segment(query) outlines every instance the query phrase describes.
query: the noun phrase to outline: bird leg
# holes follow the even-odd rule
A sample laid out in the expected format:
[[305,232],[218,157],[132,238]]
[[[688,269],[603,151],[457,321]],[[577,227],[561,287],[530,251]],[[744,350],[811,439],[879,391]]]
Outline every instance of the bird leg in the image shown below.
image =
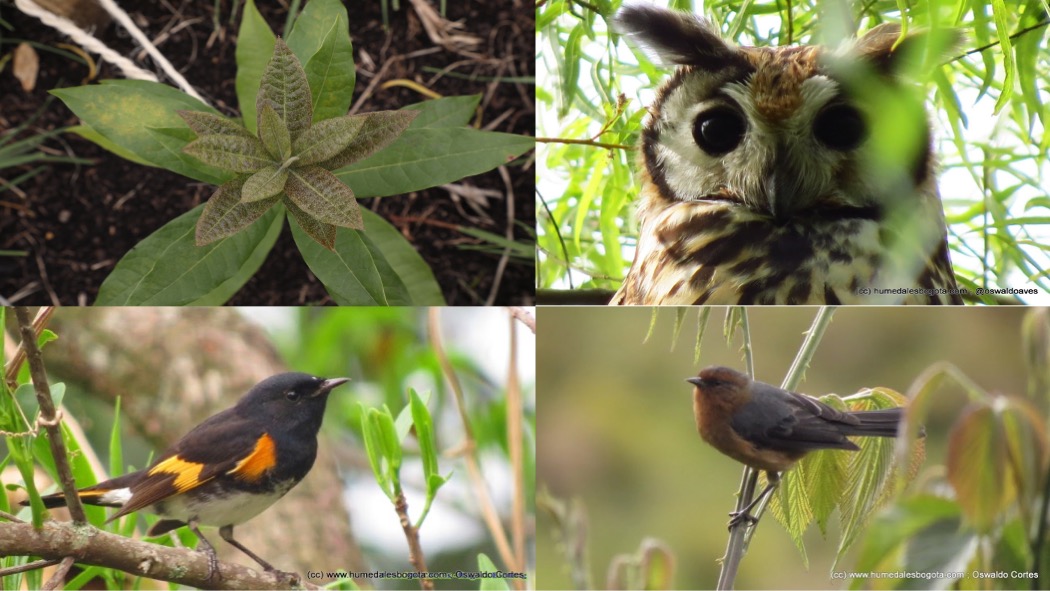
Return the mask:
[[208,581],[214,583],[220,580],[218,558],[214,548],[203,535],[198,528],[198,524],[195,518],[188,521],[187,526],[199,539],[198,550],[204,552],[207,556],[209,564],[209,568]]
[[767,485],[754,500],[753,500],[742,510],[730,512],[729,514],[731,518],[728,525],[729,530],[731,530],[742,522],[747,522],[748,525],[752,525],[757,524],[758,518],[749,513],[755,507],[776,488],[779,483],[779,473],[771,471],[767,473]]
[[276,574],[288,579],[296,583],[300,578],[298,574],[281,571],[277,569],[251,551],[242,544],[233,538],[233,525],[228,525],[220,528],[219,532],[221,537],[226,541],[253,559],[268,572]]

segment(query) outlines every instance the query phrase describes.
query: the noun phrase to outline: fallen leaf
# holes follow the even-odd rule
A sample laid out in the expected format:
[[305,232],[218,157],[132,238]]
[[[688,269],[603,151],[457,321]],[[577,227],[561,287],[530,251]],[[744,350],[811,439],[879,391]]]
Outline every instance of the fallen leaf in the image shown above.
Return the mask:
[[23,42],[18,45],[14,51],[13,66],[13,74],[20,81],[23,88],[26,92],[31,92],[35,87],[39,69],[39,59],[35,50],[27,43]]

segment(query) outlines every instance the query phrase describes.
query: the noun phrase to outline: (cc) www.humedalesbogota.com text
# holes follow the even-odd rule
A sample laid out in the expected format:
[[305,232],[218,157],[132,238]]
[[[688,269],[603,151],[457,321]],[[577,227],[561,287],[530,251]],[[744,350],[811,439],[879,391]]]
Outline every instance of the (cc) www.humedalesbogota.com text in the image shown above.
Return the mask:
[[424,578],[438,580],[474,580],[490,578],[515,579],[527,579],[526,573],[495,571],[491,572],[471,571],[439,572],[387,571],[350,572],[345,571],[308,571],[307,579],[420,579]]

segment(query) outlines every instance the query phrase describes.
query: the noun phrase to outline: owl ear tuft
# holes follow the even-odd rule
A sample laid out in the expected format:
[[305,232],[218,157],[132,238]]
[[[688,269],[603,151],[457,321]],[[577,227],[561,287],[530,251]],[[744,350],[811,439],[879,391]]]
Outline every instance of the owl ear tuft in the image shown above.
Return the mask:
[[631,35],[645,46],[651,49],[665,62],[676,65],[695,66],[708,71],[717,71],[729,66],[743,65],[743,58],[737,49],[727,44],[707,21],[690,13],[647,6],[626,6],[619,11],[614,22],[617,32]]
[[858,39],[851,47],[849,53],[870,63],[882,74],[893,76],[912,76],[929,72],[938,66],[949,57],[961,40],[960,31],[953,29],[940,29],[936,31],[923,30],[910,33],[898,44],[902,27],[895,23],[883,23],[870,30]]

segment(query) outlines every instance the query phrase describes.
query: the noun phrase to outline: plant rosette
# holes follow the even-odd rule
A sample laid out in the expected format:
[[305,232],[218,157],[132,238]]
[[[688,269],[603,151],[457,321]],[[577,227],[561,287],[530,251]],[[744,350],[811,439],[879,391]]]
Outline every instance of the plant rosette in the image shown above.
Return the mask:
[[237,67],[236,90],[242,119],[228,119],[201,101],[167,85],[138,80],[118,80],[52,91],[82,120],[75,132],[122,157],[144,165],[160,167],[218,187],[206,203],[165,224],[125,255],[100,287],[96,305],[221,305],[234,295],[260,267],[290,216],[294,240],[306,262],[336,303],[344,305],[441,305],[445,303],[432,271],[408,241],[389,223],[356,203],[359,198],[397,195],[442,185],[507,164],[534,147],[534,138],[469,128],[480,96],[447,97],[407,106],[400,110],[348,115],[355,75],[346,8],[336,0],[309,1],[284,39],[276,38],[251,1],[245,3],[236,52]]

